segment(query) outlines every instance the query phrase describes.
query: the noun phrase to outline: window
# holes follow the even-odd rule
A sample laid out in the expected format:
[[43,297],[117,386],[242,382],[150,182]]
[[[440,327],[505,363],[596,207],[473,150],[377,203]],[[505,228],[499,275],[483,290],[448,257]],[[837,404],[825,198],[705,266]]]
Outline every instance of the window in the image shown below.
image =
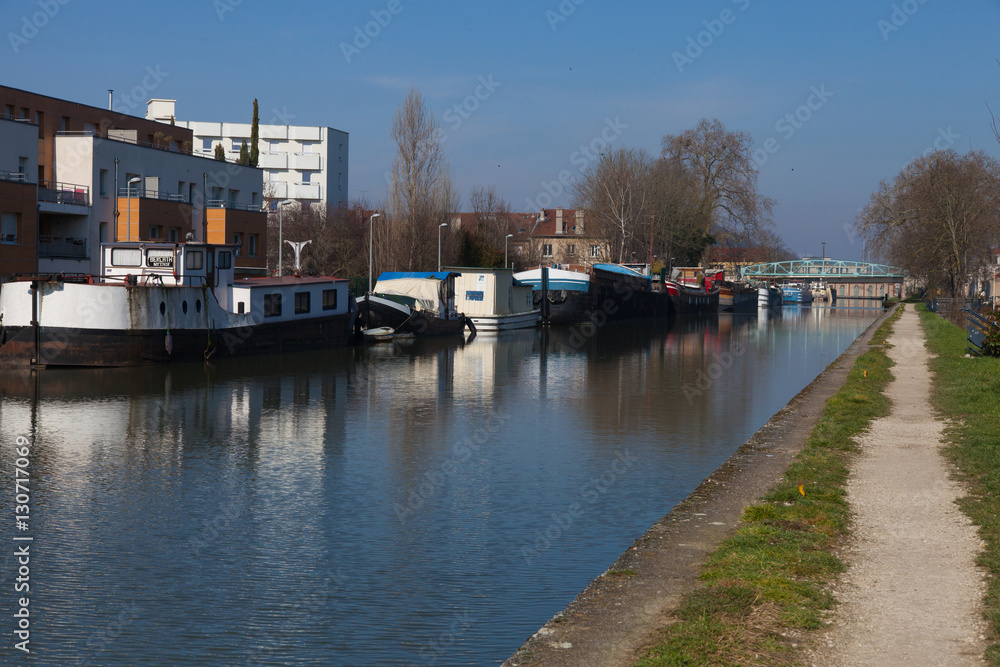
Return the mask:
[[300,178],[300,183],[305,184],[310,184],[311,180],[312,173],[310,172],[302,171]]
[[0,240],[4,244],[17,244],[18,240],[18,223],[19,214],[15,213],[3,213],[0,217]]
[[232,253],[228,251],[220,251],[218,254],[217,268],[222,269],[228,269],[232,267]]
[[245,312],[245,303],[241,301],[238,304],[238,314],[244,314]]
[[202,143],[202,150],[205,152],[211,153],[214,151],[214,147],[215,139],[213,138],[203,138]]
[[99,190],[100,196],[107,196],[107,179],[108,171],[102,168],[99,172]]
[[542,253],[543,257],[552,257],[552,244],[542,244]]
[[30,117],[30,112],[28,108],[22,106],[21,111],[21,118],[25,120],[29,119]]
[[14,105],[8,104],[5,107],[5,113],[10,119],[14,119],[15,115],[15,109]]
[[264,317],[276,317],[281,315],[281,294],[268,294],[264,296]]
[[158,225],[151,225],[149,228],[149,234],[150,240],[157,240],[161,238],[161,227]]
[[244,140],[241,138],[232,138],[232,151],[236,152],[240,152]]
[[190,270],[201,270],[203,267],[203,251],[199,250],[195,251],[188,251],[185,255],[185,269]]
[[298,292],[294,294],[294,310],[295,314],[302,314],[310,312],[310,292]]
[[142,254],[140,248],[113,248],[112,251],[111,261],[113,266],[133,267],[137,267],[141,266]]
[[65,132],[69,131],[70,121],[70,117],[62,117],[60,125],[60,131]]
[[228,192],[228,200],[230,205],[234,205],[237,204],[239,192],[239,190],[230,189]]
[[591,259],[595,259],[599,257],[600,249],[598,245],[590,245],[589,255]]
[[248,238],[249,247],[248,248],[248,255],[251,257],[257,257],[257,243],[258,235],[254,234],[250,234]]
[[258,193],[252,191],[251,196],[251,201],[250,203],[252,207],[257,208],[259,205],[258,197]]
[[179,228],[175,227],[171,227],[168,232],[168,238],[169,242],[174,243],[178,243],[179,233]]
[[232,244],[236,245],[236,255],[241,257],[242,251],[242,235],[239,233],[234,233],[232,236]]
[[212,186],[212,200],[222,200],[222,187]]
[[27,172],[28,162],[28,158],[22,156],[18,158],[18,173],[24,176]]
[[575,255],[575,244],[568,244],[567,247],[567,254],[571,256]]
[[322,297],[323,297],[322,310],[332,310],[337,308],[337,290],[334,289],[323,290]]

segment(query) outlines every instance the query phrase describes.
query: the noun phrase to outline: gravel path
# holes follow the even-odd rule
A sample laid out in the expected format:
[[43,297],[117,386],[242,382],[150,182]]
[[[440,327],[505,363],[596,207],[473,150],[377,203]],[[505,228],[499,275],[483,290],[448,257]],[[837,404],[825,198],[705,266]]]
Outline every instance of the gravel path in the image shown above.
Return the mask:
[[943,424],[935,419],[929,400],[931,380],[923,334],[916,313],[908,308],[894,327],[889,355],[895,361],[894,378],[885,391],[893,400],[892,414],[873,423],[870,433],[858,440],[863,454],[853,463],[847,496],[854,515],[852,538],[843,555],[849,567],[835,591],[840,603],[809,657],[816,666],[879,665],[981,665],[985,645],[980,603],[985,587],[983,574],[974,564],[981,544],[974,527],[954,502],[963,492],[950,477],[950,468],[940,453]]

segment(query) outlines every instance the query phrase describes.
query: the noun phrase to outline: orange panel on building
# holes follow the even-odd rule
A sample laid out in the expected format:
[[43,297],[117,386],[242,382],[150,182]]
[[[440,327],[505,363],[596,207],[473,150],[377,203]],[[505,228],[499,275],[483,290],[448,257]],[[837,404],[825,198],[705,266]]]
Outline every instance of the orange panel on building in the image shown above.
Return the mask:
[[236,268],[249,268],[266,269],[267,214],[259,211],[251,211],[229,208],[209,208],[207,212],[208,226],[207,242],[212,243],[239,243],[238,256],[236,262]]

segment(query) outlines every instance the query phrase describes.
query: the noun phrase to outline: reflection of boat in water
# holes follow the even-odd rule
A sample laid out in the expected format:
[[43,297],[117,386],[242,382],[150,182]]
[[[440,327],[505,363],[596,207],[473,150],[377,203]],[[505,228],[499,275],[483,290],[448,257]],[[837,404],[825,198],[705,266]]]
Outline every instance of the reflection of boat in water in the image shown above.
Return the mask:
[[541,312],[542,320],[551,324],[571,324],[585,321],[587,311],[590,306],[590,274],[580,271],[567,270],[555,267],[541,267],[515,274],[514,278],[518,281],[531,286],[533,303]]
[[[397,334],[411,334],[417,336],[454,335],[462,333],[466,325],[466,316],[455,311],[455,279],[458,274],[451,272],[429,273],[405,273],[388,272],[380,274],[371,297],[367,295],[358,299],[359,315],[366,330],[388,328]],[[374,333],[366,336],[375,337]]]
[[128,366],[243,355],[262,352],[339,346],[350,343],[357,311],[346,280],[326,277],[296,277],[234,279],[234,246],[197,243],[105,243],[101,248],[102,270],[100,276],[28,276],[0,286],[0,365],[75,366]]

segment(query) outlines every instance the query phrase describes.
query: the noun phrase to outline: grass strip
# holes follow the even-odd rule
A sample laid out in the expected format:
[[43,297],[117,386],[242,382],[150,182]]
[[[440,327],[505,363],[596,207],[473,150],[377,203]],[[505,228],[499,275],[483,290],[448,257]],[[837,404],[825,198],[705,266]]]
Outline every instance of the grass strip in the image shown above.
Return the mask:
[[891,378],[891,363],[883,345],[900,310],[875,332],[869,350],[858,358],[840,390],[827,401],[824,412],[805,445],[780,482],[766,494],[760,503],[745,508],[738,531],[711,555],[700,577],[706,584],[683,601],[661,639],[637,664],[643,667],[710,665],[775,665],[794,661],[795,653],[788,631],[820,628],[822,613],[835,603],[826,586],[845,567],[832,551],[849,529],[850,517],[845,488],[850,458],[858,451],[853,439],[875,419],[888,414],[892,404],[882,391]]
[[968,332],[920,306],[919,310],[929,349],[935,356],[930,363],[935,379],[932,401],[934,406],[947,421],[945,434],[948,442],[945,453],[956,465],[968,494],[958,502],[960,507],[979,528],[979,535],[985,546],[977,562],[989,572],[984,614],[992,629],[991,643],[985,655],[992,665],[1000,665],[1000,645],[996,642],[1000,633],[1000,498],[1000,359],[987,357],[979,358],[966,357]]

